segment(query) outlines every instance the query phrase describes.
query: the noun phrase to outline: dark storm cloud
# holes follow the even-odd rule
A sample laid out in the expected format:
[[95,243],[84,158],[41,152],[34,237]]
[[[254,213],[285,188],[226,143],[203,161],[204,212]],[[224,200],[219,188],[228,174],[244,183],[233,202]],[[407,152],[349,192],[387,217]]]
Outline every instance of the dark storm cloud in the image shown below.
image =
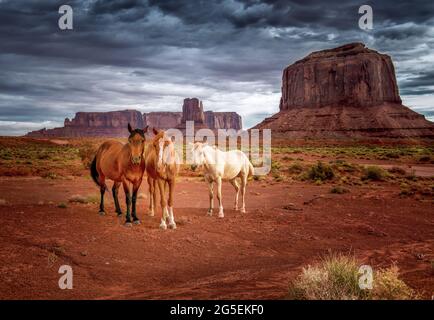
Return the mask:
[[[143,111],[160,110],[179,110],[183,97],[196,96],[204,100],[205,109],[238,111],[243,117],[245,125],[250,126],[276,111],[278,107],[281,73],[284,67],[311,52],[355,41],[365,42],[368,46],[393,56],[403,99],[427,113],[432,108],[433,74],[428,70],[433,69],[434,23],[431,1],[333,1],[239,0],[195,1],[175,0],[158,1],[152,0],[75,0],[67,2],[74,10],[74,31],[60,31],[57,26],[59,6],[66,2],[51,0],[30,1],[0,0],[0,134],[15,133],[37,128],[39,122],[41,126],[62,124],[64,116],[72,117],[76,111],[98,111],[133,108]],[[370,4],[374,11],[374,29],[368,32],[358,29],[358,7],[363,4]]]

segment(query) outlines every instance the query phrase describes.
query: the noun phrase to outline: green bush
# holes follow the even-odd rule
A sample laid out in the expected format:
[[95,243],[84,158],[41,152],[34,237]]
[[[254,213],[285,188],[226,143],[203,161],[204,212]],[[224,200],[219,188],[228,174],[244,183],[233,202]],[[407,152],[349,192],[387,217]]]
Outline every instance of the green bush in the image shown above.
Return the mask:
[[328,165],[318,160],[317,164],[314,165],[310,167],[307,173],[307,178],[314,181],[322,181],[329,180],[333,179],[335,175],[333,169]]
[[303,170],[303,166],[298,162],[294,162],[296,163],[291,164],[288,169],[289,173],[294,174],[300,174]]
[[369,166],[365,168],[364,167],[362,179],[363,180],[382,181],[384,180],[387,175],[386,171],[381,168],[377,166]]

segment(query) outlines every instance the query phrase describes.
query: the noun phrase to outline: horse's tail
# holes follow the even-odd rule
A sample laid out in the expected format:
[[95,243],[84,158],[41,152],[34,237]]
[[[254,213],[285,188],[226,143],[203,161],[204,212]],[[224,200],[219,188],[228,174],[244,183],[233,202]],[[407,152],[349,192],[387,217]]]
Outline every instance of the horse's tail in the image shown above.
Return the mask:
[[95,156],[91,164],[90,169],[91,176],[94,182],[99,186],[100,186],[100,184],[98,180],[99,176],[96,165],[96,156]]

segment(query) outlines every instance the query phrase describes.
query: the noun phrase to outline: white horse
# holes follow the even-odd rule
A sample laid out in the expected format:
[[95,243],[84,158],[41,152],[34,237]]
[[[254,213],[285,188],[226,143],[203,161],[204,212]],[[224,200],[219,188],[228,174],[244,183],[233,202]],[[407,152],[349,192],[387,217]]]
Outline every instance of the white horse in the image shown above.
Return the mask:
[[253,166],[246,155],[241,150],[235,150],[224,152],[214,146],[210,146],[205,143],[197,142],[191,145],[193,149],[193,162],[192,169],[194,170],[199,166],[203,166],[205,170],[204,176],[209,186],[209,198],[210,202],[209,206],[208,215],[211,216],[213,212],[213,199],[214,197],[213,186],[214,181],[217,185],[217,198],[219,202],[219,217],[224,218],[221,190],[222,180],[229,180],[236,190],[235,203],[234,208],[238,211],[238,202],[240,187],[238,180],[239,177],[241,181],[241,198],[242,196],[241,212],[245,214],[245,195],[248,178],[253,175],[254,170]]

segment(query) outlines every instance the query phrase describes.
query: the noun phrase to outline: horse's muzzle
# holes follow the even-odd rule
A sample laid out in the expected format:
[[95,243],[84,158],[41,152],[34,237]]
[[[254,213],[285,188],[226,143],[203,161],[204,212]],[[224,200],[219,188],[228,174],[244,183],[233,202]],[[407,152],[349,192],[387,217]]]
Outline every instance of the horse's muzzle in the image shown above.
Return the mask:
[[140,156],[135,156],[137,157],[132,157],[131,160],[134,165],[137,165],[141,163],[141,161],[142,157]]

